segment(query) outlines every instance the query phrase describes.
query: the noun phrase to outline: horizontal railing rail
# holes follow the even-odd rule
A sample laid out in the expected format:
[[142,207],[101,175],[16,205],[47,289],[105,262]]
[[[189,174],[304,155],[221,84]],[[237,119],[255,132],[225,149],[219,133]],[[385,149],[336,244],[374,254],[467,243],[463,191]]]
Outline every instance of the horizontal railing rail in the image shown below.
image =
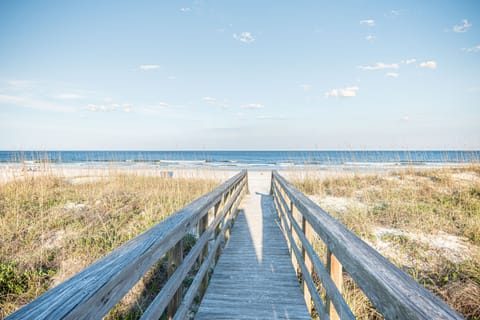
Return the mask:
[[[355,319],[342,294],[343,268],[362,290],[377,310],[387,319],[464,319],[461,315],[414,280],[323,210],[281,176],[278,172],[274,171],[272,175],[272,186],[271,190],[281,222],[281,226],[286,236],[293,260],[298,269],[304,291],[306,303],[310,307],[312,302],[321,319]],[[327,247],[327,254],[326,265],[322,263],[312,244],[315,232]],[[313,280],[315,274],[320,280],[321,284],[327,296],[324,302]]]
[[[197,296],[202,296],[208,281],[208,274],[220,253],[221,247],[229,235],[229,230],[235,217],[238,206],[243,196],[248,191],[247,172],[242,171],[211,192],[202,196],[174,214],[112,252],[10,315],[7,319],[100,319],[112,309],[152,266],[167,254],[168,258],[168,280],[163,286],[159,293],[143,314],[142,319],[159,319],[166,309],[169,318],[184,319]],[[198,239],[186,257],[183,259],[183,239],[190,231],[197,229]],[[192,283],[184,294],[183,283],[195,264],[199,266]]]

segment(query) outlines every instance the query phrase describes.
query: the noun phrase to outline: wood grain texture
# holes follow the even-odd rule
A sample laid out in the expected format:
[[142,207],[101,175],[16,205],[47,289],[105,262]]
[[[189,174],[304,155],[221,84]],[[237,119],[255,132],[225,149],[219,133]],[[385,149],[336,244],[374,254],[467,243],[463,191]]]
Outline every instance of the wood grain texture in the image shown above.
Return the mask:
[[[236,208],[243,195],[241,191],[245,189],[245,180],[239,184],[239,186],[234,195],[225,206],[221,209],[219,213],[202,234],[183,262],[178,268],[173,275],[170,276],[167,282],[142,315],[141,319],[159,319],[165,308],[183,282],[199,256],[208,246],[207,244],[210,239],[214,239],[213,236],[216,229],[225,216],[231,209],[236,210]],[[212,262],[204,262],[209,266]],[[206,216],[199,221],[203,221]],[[173,316],[173,312],[169,315]]]
[[248,176],[250,195],[246,196],[232,230],[230,239],[221,255],[195,319],[311,319],[310,315],[304,302],[302,293],[291,262],[289,252],[276,215],[272,198],[269,194],[270,175],[263,175],[259,172],[250,172]]
[[[292,206],[287,206],[287,203],[279,191],[278,183],[273,184],[274,190],[273,188],[274,197],[277,209],[282,218],[282,221],[286,220],[290,221],[290,224],[295,232],[299,237],[303,247],[311,260],[313,267],[321,282],[327,294],[331,299],[337,310],[340,310],[340,315],[341,319],[355,319],[355,317],[335,284],[329,273],[323,264],[309,241],[303,233],[300,227],[293,217],[291,211]],[[323,318],[328,318],[328,312],[325,310],[323,302],[320,303],[314,301],[318,313],[322,315],[323,313]],[[317,296],[319,292],[311,292],[313,297]],[[291,239],[287,233],[287,239]]]
[[[182,320],[186,318],[189,312],[194,300],[198,295],[201,299],[203,296],[201,290],[201,288],[205,279],[208,280],[208,273],[216,255],[217,250],[223,242],[225,233],[231,226],[233,222],[233,216],[227,220],[222,229],[217,239],[211,248],[205,260],[205,263],[202,264],[195,277],[192,283],[188,289],[181,304],[179,309],[175,315],[174,320]],[[246,192],[246,188],[242,188],[240,196],[236,200],[233,206],[233,210],[235,213],[241,200]]]
[[246,176],[246,171],[242,171],[211,192],[199,198],[163,221],[110,253],[74,276],[23,307],[11,315],[6,319],[100,319],[115,305],[162,256],[188,233],[208,211],[214,203],[220,201],[224,193],[243,180]]
[[346,270],[367,296],[379,312],[388,319],[464,319],[461,315],[436,296],[431,293],[354,234],[343,226],[340,222],[336,220],[324,211],[320,207],[294,187],[277,172],[273,172],[273,176],[299,211],[303,214],[314,230],[322,239]]

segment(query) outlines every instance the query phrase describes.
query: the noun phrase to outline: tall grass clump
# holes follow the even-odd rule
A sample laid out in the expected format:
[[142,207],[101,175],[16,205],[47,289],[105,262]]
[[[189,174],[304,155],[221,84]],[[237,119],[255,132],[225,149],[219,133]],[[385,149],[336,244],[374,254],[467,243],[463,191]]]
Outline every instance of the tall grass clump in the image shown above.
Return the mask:
[[[293,183],[334,217],[423,285],[469,319],[480,319],[480,228],[480,165],[474,164],[459,167],[415,170],[409,169],[377,173],[364,173],[351,176],[341,175],[322,178],[308,176],[304,179],[298,179]],[[366,303],[358,303],[365,300],[360,289],[353,285],[351,280],[346,273],[344,283],[345,295],[353,310],[359,318],[375,318],[372,306]]]
[[[16,180],[0,184],[0,318],[4,317],[49,289],[70,277],[93,262],[162,220],[201,195],[212,190],[219,182],[205,179],[190,179],[144,176],[129,174],[114,174],[93,179],[86,177],[80,183],[57,176],[46,175]],[[129,308],[117,306],[118,311],[114,311],[115,317],[128,317]]]

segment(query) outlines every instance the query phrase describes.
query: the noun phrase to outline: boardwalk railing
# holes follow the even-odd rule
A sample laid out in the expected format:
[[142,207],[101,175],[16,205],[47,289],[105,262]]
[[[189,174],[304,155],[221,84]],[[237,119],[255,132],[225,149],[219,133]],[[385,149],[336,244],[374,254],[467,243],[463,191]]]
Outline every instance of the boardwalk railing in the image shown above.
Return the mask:
[[[229,235],[229,229],[236,214],[237,208],[243,196],[247,191],[247,175],[245,170],[238,174],[211,192],[199,198],[163,221],[120,247],[69,279],[20,309],[7,318],[12,319],[100,319],[131,289],[148,270],[166,254],[168,254],[168,280],[143,315],[141,319],[158,319],[167,308],[169,319],[184,319],[188,312],[196,296],[203,294],[208,281],[208,273],[220,254],[221,246]],[[193,230],[198,231],[198,241],[183,260],[183,238]],[[196,263],[200,266],[188,290],[183,294],[183,281]]]
[[[411,278],[324,211],[275,171],[272,175],[272,192],[277,210],[281,220],[281,225],[287,239],[294,263],[299,271],[307,306],[311,307],[312,302],[321,319],[351,319],[355,318],[345,301],[341,293],[342,289],[343,269],[351,276],[379,312],[387,319],[463,319],[462,316]],[[326,266],[322,263],[312,245],[315,232],[327,247]],[[326,294],[325,303],[319,293],[313,280],[317,276]]]

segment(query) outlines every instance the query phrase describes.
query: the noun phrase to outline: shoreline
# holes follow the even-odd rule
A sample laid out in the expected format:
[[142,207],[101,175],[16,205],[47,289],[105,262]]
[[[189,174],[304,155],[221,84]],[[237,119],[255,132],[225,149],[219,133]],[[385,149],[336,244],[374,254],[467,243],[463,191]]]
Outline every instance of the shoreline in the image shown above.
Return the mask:
[[439,163],[401,165],[389,162],[381,163],[363,163],[330,165],[330,164],[321,165],[259,166],[252,164],[248,166],[165,166],[153,165],[147,162],[141,162],[130,164],[115,162],[103,163],[93,162],[71,163],[48,163],[28,161],[22,162],[6,162],[0,163],[0,184],[16,180],[50,175],[68,178],[74,182],[85,180],[85,181],[98,179],[117,174],[128,174],[146,176],[161,176],[171,178],[191,178],[219,180],[225,181],[243,169],[260,172],[270,172],[276,170],[289,179],[319,178],[326,177],[361,175],[386,174],[391,172],[413,170],[426,171],[440,169],[463,168],[477,164],[476,162],[466,163],[453,163],[449,162]]

